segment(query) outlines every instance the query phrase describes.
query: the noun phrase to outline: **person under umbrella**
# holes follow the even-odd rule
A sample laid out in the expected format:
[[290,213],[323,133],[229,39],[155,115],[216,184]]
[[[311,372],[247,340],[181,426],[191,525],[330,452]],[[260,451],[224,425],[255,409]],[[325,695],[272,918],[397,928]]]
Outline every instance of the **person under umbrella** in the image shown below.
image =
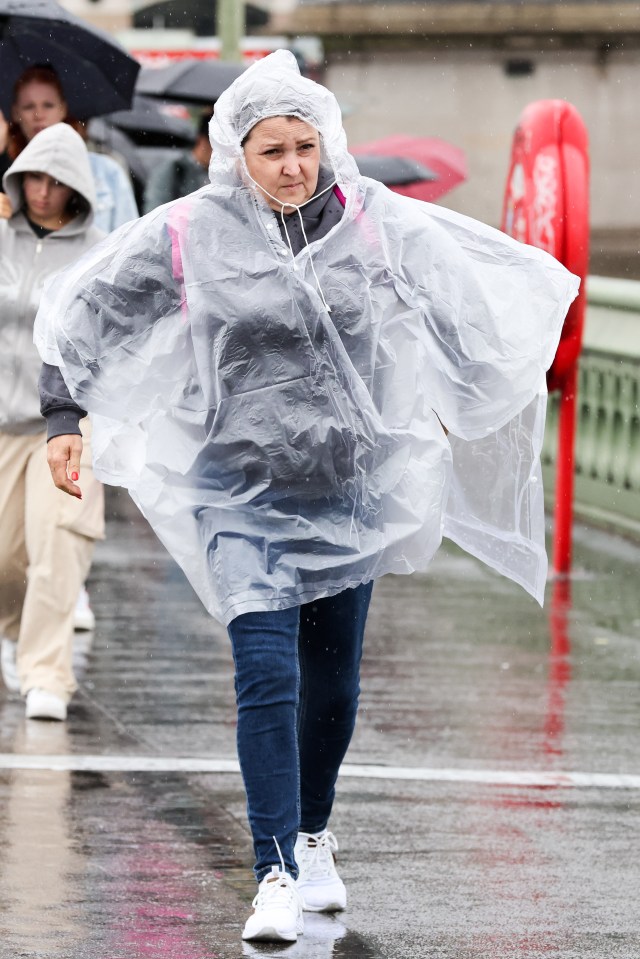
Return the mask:
[[[84,137],[84,125],[69,116],[65,97],[58,74],[48,65],[36,65],[25,70],[17,80],[14,87],[11,117],[8,123],[0,111],[0,178],[36,134],[47,127],[65,121]],[[109,155],[89,151],[89,159],[95,184],[94,223],[97,228],[107,233],[138,216],[138,210],[131,182],[121,165]],[[96,622],[84,584],[79,593],[75,618],[76,629],[93,629]],[[0,216],[11,216],[10,202],[5,194],[0,194]]]
[[[50,65],[36,65],[27,69],[17,80],[14,87],[11,115],[9,121],[0,111],[0,177],[38,131],[56,123],[66,122],[79,132],[83,132],[83,125],[69,116],[64,92],[58,75]],[[98,228],[108,232],[138,216],[138,211],[131,183],[126,173],[119,163],[110,156],[90,151],[89,156],[96,187],[95,221]],[[7,200],[0,198],[0,202],[6,211]]]
[[[464,216],[403,197],[360,175],[347,147],[338,104],[329,90],[301,76],[294,55],[280,50],[250,67],[218,100],[211,126],[211,186],[153,211],[105,243],[98,255],[63,272],[48,285],[36,322],[35,338],[44,362],[40,381],[43,412],[49,421],[49,460],[55,485],[76,498],[82,441],[79,420],[85,408],[92,412],[101,447],[94,466],[107,481],[125,486],[188,576],[209,611],[227,625],[236,669],[237,743],[255,852],[258,892],[242,933],[244,940],[295,941],[304,929],[303,910],[340,911],[348,898],[332,856],[338,845],[329,828],[338,772],[355,728],[364,627],[375,578],[427,568],[444,533],[542,599],[546,574],[539,456],[545,409],[545,372],[553,358],[568,305],[577,293],[578,281],[551,257]],[[63,404],[76,421],[56,424],[55,410]]]
[[52,496],[43,423],[40,413],[37,385],[40,362],[33,340],[33,322],[45,279],[76,259],[105,235],[92,224],[95,190],[87,150],[81,137],[68,125],[61,122],[34,134],[2,179],[13,211],[9,219],[0,219],[0,555],[0,625],[3,677],[12,688],[17,664],[17,685],[26,699],[26,718],[65,719],[68,702],[76,687],[72,664],[72,648],[75,601],[90,565],[94,542],[104,531],[103,487],[92,475],[90,445],[83,455],[84,499],[64,501]]
[[25,70],[35,64],[48,64],[63,80],[70,115],[81,119],[125,109],[130,106],[140,69],[140,65],[113,36],[72,13],[54,0],[0,0],[0,108],[8,116],[11,112],[11,93],[16,82]]
[[182,151],[176,156],[170,158],[151,171],[145,187],[144,202],[144,212],[146,213],[165,203],[190,193],[209,183],[208,170],[212,152],[208,132],[210,116],[202,113],[199,122],[196,141],[192,149],[188,151]]

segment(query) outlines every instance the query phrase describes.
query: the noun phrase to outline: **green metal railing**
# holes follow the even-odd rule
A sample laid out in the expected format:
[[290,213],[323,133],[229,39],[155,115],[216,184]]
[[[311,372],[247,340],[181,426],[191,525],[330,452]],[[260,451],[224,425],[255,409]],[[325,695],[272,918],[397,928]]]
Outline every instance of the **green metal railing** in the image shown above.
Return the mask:
[[[587,287],[588,305],[582,354],[580,359],[576,453],[575,513],[640,535],[640,282],[590,276]],[[551,394],[543,452],[543,466],[549,503],[553,500],[553,476],[557,450],[558,394]]]

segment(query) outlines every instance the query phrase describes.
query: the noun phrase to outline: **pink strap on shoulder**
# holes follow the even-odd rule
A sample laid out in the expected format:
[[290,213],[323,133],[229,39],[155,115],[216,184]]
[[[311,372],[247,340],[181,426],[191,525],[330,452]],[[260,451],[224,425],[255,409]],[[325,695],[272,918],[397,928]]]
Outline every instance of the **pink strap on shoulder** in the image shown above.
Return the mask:
[[183,282],[184,278],[181,249],[181,240],[186,232],[186,227],[189,216],[189,211],[191,204],[188,202],[177,202],[172,207],[169,213],[167,224],[169,234],[171,238],[172,262],[172,269],[174,278],[180,282]]
[[169,213],[167,226],[171,241],[171,256],[173,277],[180,285],[182,319],[186,321],[188,312],[184,279],[184,270],[182,258],[181,241],[185,234],[188,221],[191,202],[176,202]]
[[[363,204],[361,203],[359,211],[355,214],[355,219],[360,225],[366,240],[368,244],[372,246],[379,245],[379,239],[377,230],[363,209]],[[344,208],[346,205],[346,197],[336,184],[332,190]]]

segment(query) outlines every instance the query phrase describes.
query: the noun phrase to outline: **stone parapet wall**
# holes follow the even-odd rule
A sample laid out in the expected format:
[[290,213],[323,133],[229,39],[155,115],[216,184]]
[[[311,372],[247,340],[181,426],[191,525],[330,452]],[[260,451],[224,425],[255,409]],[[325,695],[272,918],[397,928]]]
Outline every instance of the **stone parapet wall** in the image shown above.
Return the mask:
[[588,3],[566,2],[537,2],[509,3],[505,2],[409,3],[325,3],[302,3],[292,11],[273,15],[269,28],[271,33],[312,34],[324,36],[343,34],[373,36],[384,36],[408,34],[433,36],[452,35],[505,35],[515,31],[536,34],[565,32],[578,34],[597,32],[609,35],[640,33],[640,5],[632,2],[598,2]]
[[[468,163],[468,181],[443,198],[444,205],[496,226],[500,220],[503,194],[514,130],[523,108],[537,99],[559,98],[572,102],[584,118],[591,140],[591,222],[603,239],[616,237],[633,244],[633,232],[640,223],[640,190],[638,186],[638,131],[640,127],[640,98],[637,94],[637,82],[640,71],[640,48],[612,48],[605,56],[594,46],[535,45],[530,39],[513,49],[477,41],[461,44],[417,44],[379,49],[369,43],[358,49],[354,39],[353,49],[330,54],[325,80],[342,105],[349,144],[354,145],[394,134],[440,137],[465,151]],[[525,74],[509,74],[513,62],[530,70]],[[603,263],[598,244],[598,270]],[[623,260],[628,251],[618,244]]]

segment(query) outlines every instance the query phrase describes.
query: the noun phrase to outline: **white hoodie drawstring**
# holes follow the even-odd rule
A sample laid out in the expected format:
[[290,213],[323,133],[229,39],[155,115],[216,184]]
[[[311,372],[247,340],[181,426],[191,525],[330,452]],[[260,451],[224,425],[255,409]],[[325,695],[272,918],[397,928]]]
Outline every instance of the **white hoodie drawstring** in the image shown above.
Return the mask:
[[[327,187],[304,203],[299,205],[291,203],[283,203],[280,199],[273,196],[251,177],[247,170],[246,175],[260,190],[265,195],[281,206],[280,214],[288,244],[292,258],[294,271],[297,269],[294,252],[289,234],[286,225],[285,217],[284,213],[285,207],[290,207],[298,213],[302,233],[307,249],[309,248],[309,244],[306,234],[301,209],[309,203],[333,189],[337,181],[335,180]],[[317,289],[326,310],[330,313],[332,309],[327,302],[320,284],[315,268],[310,250],[308,251],[310,265],[316,282]]]

